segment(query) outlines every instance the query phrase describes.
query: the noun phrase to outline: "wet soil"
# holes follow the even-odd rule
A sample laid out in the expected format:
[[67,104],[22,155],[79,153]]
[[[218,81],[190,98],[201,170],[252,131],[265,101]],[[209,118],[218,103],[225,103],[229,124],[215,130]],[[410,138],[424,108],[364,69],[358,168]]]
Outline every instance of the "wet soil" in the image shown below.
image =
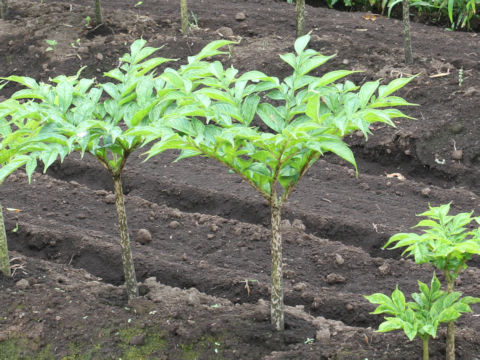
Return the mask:
[[[414,216],[432,205],[451,202],[454,212],[479,210],[479,112],[480,45],[477,33],[456,32],[414,23],[412,30],[415,65],[403,65],[401,22],[389,19],[366,20],[363,13],[346,13],[323,8],[307,7],[308,28],[313,31],[310,46],[326,54],[338,54],[317,73],[341,68],[363,70],[351,78],[359,84],[379,77],[388,80],[407,74],[420,74],[399,94],[420,105],[403,110],[417,120],[401,120],[394,129],[376,125],[368,141],[354,134],[346,139],[356,154],[360,176],[344,163],[328,155],[317,163],[300,183],[283,212],[286,320],[287,330],[278,335],[269,326],[269,208],[262,198],[233,174],[209,159],[188,159],[172,164],[175,155],[172,151],[143,164],[140,150],[129,158],[124,175],[124,188],[137,275],[142,284],[142,297],[128,305],[124,290],[111,178],[94,159],[73,154],[62,164],[56,164],[44,175],[36,173],[30,185],[21,171],[9,178],[0,189],[0,199],[4,208],[14,276],[0,279],[0,359],[384,359],[420,358],[421,342],[409,342],[401,332],[382,334],[374,332],[382,317],[369,315],[373,308],[362,296],[376,292],[391,293],[397,284],[406,293],[417,291],[417,279],[428,283],[434,270],[401,258],[399,252],[380,249],[392,234],[407,230],[419,220]],[[144,1],[139,7],[129,1],[103,0],[107,26],[102,32],[84,20],[93,16],[92,8],[67,2],[29,2],[21,0],[11,3],[10,19],[0,22],[0,76],[16,74],[47,80],[59,74],[73,74],[85,65],[84,75],[102,78],[102,73],[118,65],[118,58],[135,38],[144,37],[152,46],[162,46],[161,55],[183,61],[210,41],[226,35],[225,26],[233,31],[232,39],[241,40],[226,61],[243,71],[257,69],[282,78],[289,72],[277,55],[291,50],[294,39],[294,8],[283,2],[201,0],[189,4],[198,25],[187,37],[180,34],[177,1]],[[471,360],[480,359],[479,304],[459,320],[456,331],[457,358]],[[480,260],[476,256],[458,281],[457,290],[480,297]],[[431,342],[431,359],[444,359],[445,328],[440,329],[438,337]],[[18,89],[9,83],[0,94],[4,99]],[[46,38],[58,41],[54,51],[47,51]],[[153,239],[145,243],[141,235],[148,231]],[[235,19],[240,12],[245,15],[244,21]]]

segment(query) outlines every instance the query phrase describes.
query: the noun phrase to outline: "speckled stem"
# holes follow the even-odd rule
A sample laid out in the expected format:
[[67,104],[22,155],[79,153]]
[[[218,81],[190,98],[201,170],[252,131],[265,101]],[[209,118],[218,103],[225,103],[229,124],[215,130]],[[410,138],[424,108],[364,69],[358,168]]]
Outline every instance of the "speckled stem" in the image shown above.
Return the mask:
[[281,207],[277,204],[271,204],[271,228],[272,232],[271,247],[272,266],[271,285],[271,322],[275,329],[275,330],[280,331],[284,330],[284,314],[283,291],[283,271],[282,246],[281,223]]
[[181,25],[181,30],[184,35],[188,34],[189,30],[188,13],[188,7],[187,0],[180,0],[180,5]]
[[99,25],[104,23],[104,21],[102,9],[101,4],[101,0],[95,0],[94,3],[95,19],[96,25]]
[[[446,348],[446,360],[455,360],[455,326],[453,320],[447,324]],[[447,283],[447,293],[452,293],[454,290],[454,280],[447,269],[444,272]]]
[[297,0],[296,3],[297,24],[296,32],[296,36],[297,38],[303,36],[305,33],[305,0]]
[[129,236],[125,206],[124,201],[121,177],[120,175],[114,175],[113,177],[116,206],[119,228],[122,260],[128,299],[131,300],[138,297],[138,289],[134,265]]
[[429,336],[422,338],[423,350],[423,360],[429,360]]
[[411,41],[410,29],[409,10],[409,0],[403,0],[403,26],[404,46],[405,60],[406,64],[411,64],[413,63],[413,59]]
[[0,16],[3,20],[4,19],[7,17],[8,13],[8,0],[1,0],[0,11]]
[[6,234],[2,207],[0,203],[0,272],[6,276],[10,276],[11,275],[9,259],[8,252],[8,247]]

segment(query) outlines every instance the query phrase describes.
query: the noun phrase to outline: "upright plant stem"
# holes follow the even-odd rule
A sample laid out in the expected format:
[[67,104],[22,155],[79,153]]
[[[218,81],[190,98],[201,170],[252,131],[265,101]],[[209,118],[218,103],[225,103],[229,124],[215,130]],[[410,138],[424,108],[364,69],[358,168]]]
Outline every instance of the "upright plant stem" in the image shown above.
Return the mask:
[[4,274],[6,276],[10,276],[11,274],[10,270],[10,266],[8,254],[8,247],[6,234],[2,207],[0,203],[0,272]]
[[120,173],[113,175],[114,190],[119,227],[122,259],[125,281],[129,301],[137,297],[138,297],[138,289],[135,271],[128,230],[126,212],[123,194],[122,182]]
[[305,35],[305,0],[297,0],[296,3],[297,25],[296,28],[296,36],[297,38],[302,36]]
[[0,9],[0,17],[5,20],[8,14],[8,0],[1,0]]
[[402,0],[403,6],[403,26],[404,46],[405,60],[406,64],[411,64],[413,63],[413,59],[411,41],[410,29],[409,10],[409,0]]
[[103,14],[101,4],[101,0],[94,0],[94,1],[95,20],[97,26],[98,25],[103,24],[104,22]]
[[[448,322],[447,327],[446,350],[446,360],[455,360],[455,329],[454,322]],[[447,284],[447,293],[452,293],[454,289],[454,280],[450,274],[451,273],[447,270],[444,271]]]
[[180,5],[181,25],[181,30],[184,35],[188,34],[189,30],[188,13],[188,7],[187,0],[180,0]]
[[429,360],[429,336],[422,338],[423,348],[423,360]]
[[275,329],[275,330],[280,331],[284,330],[283,289],[283,271],[282,267],[283,263],[282,252],[281,217],[281,206],[276,203],[271,203],[271,227],[272,233],[271,246],[272,268],[272,272],[271,279],[272,283],[271,288],[271,322]]

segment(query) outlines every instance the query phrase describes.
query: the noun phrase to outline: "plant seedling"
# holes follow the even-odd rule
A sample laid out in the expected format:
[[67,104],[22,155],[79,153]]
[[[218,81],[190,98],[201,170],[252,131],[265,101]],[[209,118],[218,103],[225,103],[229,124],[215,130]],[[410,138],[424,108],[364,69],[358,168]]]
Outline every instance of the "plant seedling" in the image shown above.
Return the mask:
[[381,293],[370,295],[364,297],[371,303],[380,305],[370,314],[383,314],[392,315],[389,317],[385,317],[385,321],[379,325],[378,332],[385,332],[402,329],[411,342],[417,336],[422,339],[423,351],[423,360],[429,360],[429,341],[430,337],[436,337],[437,329],[441,323],[455,322],[463,313],[472,311],[469,304],[480,302],[480,298],[467,297],[461,298],[461,293],[457,292],[448,293],[441,290],[441,286],[440,282],[434,274],[429,288],[425,283],[418,281],[420,292],[412,294],[413,302],[406,302],[404,294],[397,287],[389,297]]
[[[422,234],[410,233],[400,233],[391,237],[384,247],[390,249],[405,248],[403,254],[414,257],[416,264],[430,263],[444,273],[448,293],[453,293],[455,281],[461,271],[467,268],[466,262],[471,259],[473,255],[480,254],[480,227],[474,230],[470,230],[466,227],[473,221],[480,225],[480,217],[472,217],[473,213],[460,213],[454,216],[448,214],[450,210],[450,203],[436,207],[429,206],[429,210],[419,215],[426,218],[413,227],[425,228]],[[455,359],[454,346],[454,322],[450,321],[447,327],[447,360]]]
[[47,52],[51,51],[56,52],[57,41],[55,40],[46,39],[45,42],[49,45],[46,49],[45,51]]
[[86,16],[84,19],[84,27],[88,29],[89,28],[91,27],[91,18],[90,16]]
[[[281,211],[293,190],[305,173],[324,153],[331,152],[355,166],[355,160],[352,152],[342,140],[343,136],[359,129],[365,134],[370,133],[369,124],[375,122],[383,122],[393,126],[392,117],[407,117],[401,111],[389,107],[411,104],[404,100],[391,94],[408,83],[412,79],[397,79],[381,87],[379,81],[369,82],[359,88],[349,81],[344,84],[333,83],[353,72],[341,70],[328,73],[319,78],[307,74],[331,58],[306,48],[310,38],[307,34],[295,42],[295,53],[281,55],[281,59],[292,67],[293,73],[282,81],[258,71],[251,71],[237,77],[238,72],[235,68],[224,69],[221,63],[217,61],[210,64],[209,69],[213,76],[197,76],[186,82],[185,75],[171,71],[164,74],[182,94],[177,117],[166,124],[171,128],[170,134],[155,127],[145,130],[146,142],[162,137],[148,152],[149,158],[168,149],[180,149],[181,153],[178,159],[200,155],[214,159],[223,164],[241,177],[265,198],[270,206],[272,235],[271,246],[272,264],[271,319],[275,330],[284,330],[281,219]],[[257,113],[262,123],[261,128],[251,125]],[[276,107],[268,102],[261,103],[261,94],[276,102]]]

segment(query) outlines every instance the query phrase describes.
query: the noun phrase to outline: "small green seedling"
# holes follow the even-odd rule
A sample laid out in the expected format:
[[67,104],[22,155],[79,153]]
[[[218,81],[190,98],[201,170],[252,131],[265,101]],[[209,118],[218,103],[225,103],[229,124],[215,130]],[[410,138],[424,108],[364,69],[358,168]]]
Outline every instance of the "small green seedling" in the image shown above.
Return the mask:
[[57,41],[55,40],[46,39],[45,42],[49,45],[46,49],[45,51],[47,52],[51,51],[56,52]]
[[75,40],[76,41],[71,43],[71,47],[75,49],[79,48],[81,44],[81,40],[82,39],[78,38]]
[[366,299],[372,303],[379,305],[372,314],[386,314],[391,316],[385,317],[385,321],[379,325],[378,332],[386,332],[394,330],[403,330],[411,342],[417,336],[421,338],[423,346],[423,360],[429,360],[429,341],[430,337],[436,337],[438,326],[442,323],[455,322],[463,313],[472,311],[469,304],[480,302],[480,298],[467,297],[461,298],[461,292],[453,292],[449,293],[442,291],[440,282],[434,274],[429,288],[425,283],[418,281],[420,292],[412,294],[413,302],[406,302],[404,294],[397,287],[389,297],[381,293],[365,296]]
[[314,338],[310,338],[308,336],[304,342],[304,344],[313,344],[315,340]]
[[190,15],[191,21],[189,21],[189,27],[192,28],[198,29],[199,27],[198,23],[198,19],[196,15],[192,10]]
[[93,25],[91,23],[92,21],[92,20],[90,16],[86,16],[84,19],[84,26],[85,28],[89,28]]
[[[428,218],[419,222],[415,227],[425,228],[422,234],[410,233],[400,233],[391,237],[384,247],[390,249],[405,248],[403,254],[414,257],[417,264],[430,263],[444,273],[448,293],[453,293],[455,281],[462,270],[468,267],[466,262],[476,255],[480,254],[480,226],[473,230],[467,228],[473,221],[480,225],[480,217],[472,217],[473,213],[460,213],[454,216],[448,214],[450,210],[450,203],[436,207],[429,206],[429,210],[419,215]],[[447,332],[447,359],[454,360],[454,321],[448,323]]]

